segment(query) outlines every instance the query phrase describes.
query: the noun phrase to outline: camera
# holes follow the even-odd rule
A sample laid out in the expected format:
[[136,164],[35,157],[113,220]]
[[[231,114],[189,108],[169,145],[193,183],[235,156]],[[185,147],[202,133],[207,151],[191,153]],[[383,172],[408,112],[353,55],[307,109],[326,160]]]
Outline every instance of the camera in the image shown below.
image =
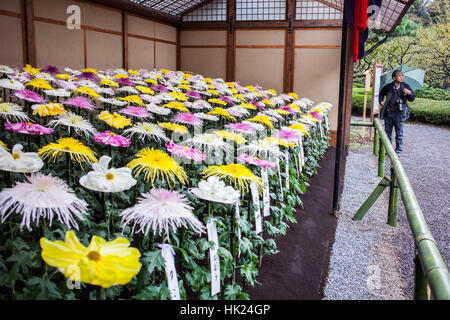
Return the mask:
[[398,109],[399,111],[403,111],[404,109],[404,105],[403,101],[399,96],[396,100],[396,105],[397,103]]

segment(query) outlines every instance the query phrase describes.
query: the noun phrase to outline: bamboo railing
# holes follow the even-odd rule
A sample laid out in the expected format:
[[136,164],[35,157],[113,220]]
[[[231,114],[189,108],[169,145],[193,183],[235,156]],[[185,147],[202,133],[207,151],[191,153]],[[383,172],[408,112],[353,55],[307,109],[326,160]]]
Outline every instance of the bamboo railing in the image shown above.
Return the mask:
[[[450,300],[450,275],[439,251],[436,242],[431,234],[406,173],[385,132],[379,119],[375,118],[373,123],[361,122],[351,122],[351,126],[364,126],[375,127],[374,144],[373,151],[375,155],[378,155],[378,176],[383,178],[380,183],[354,216],[352,220],[361,220],[371,206],[386,187],[390,187],[389,205],[388,214],[388,224],[395,227],[397,224],[398,202],[398,190],[400,190],[401,197],[405,208],[408,220],[415,242],[415,286],[414,299],[422,300],[425,299]],[[391,178],[384,176],[385,158],[386,152],[391,161]]]

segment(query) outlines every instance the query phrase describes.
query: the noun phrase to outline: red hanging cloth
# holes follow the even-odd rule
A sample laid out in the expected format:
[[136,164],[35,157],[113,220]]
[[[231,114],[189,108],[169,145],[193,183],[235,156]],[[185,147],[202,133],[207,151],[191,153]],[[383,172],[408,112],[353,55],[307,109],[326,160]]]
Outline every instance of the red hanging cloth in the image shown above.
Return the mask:
[[359,46],[358,47],[359,41],[359,31],[355,28],[353,28],[353,43],[352,50],[353,60],[355,64],[358,60]]
[[354,26],[357,30],[361,32],[367,28],[367,17],[368,1],[366,0],[355,0],[354,15]]

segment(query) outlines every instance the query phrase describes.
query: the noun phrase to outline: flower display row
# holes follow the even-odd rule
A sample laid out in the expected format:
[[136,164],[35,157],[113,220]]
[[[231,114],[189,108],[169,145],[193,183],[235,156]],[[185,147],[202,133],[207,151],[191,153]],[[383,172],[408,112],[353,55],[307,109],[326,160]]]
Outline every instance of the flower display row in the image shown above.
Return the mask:
[[288,223],[297,222],[295,207],[301,204],[301,194],[305,193],[308,177],[317,172],[318,162],[328,147],[328,103],[315,103],[294,93],[282,94],[256,86],[243,86],[238,82],[227,82],[188,72],[161,70],[106,70],[65,68],[63,72],[52,65],[41,69],[28,65],[21,70],[0,65],[0,167],[3,177],[0,186],[0,237],[3,245],[0,249],[0,297],[8,299],[249,299],[244,286],[254,284],[264,256],[277,253],[275,238],[287,233]]

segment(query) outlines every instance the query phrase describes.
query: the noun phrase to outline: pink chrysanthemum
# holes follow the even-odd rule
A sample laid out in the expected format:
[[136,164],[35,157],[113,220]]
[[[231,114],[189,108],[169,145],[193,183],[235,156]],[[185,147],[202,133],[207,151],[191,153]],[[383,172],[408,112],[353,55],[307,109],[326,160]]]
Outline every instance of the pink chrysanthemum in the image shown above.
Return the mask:
[[150,88],[150,89],[154,91],[157,91],[164,92],[168,93],[170,91],[163,85],[155,85]]
[[184,94],[188,97],[195,99],[201,99],[202,97],[198,92],[194,91],[188,91]]
[[52,75],[61,74],[61,73],[57,67],[56,66],[48,65],[42,69],[41,72],[43,72],[48,73]]
[[20,99],[22,99],[30,102],[39,103],[45,103],[45,100],[37,93],[27,89],[24,89],[14,92],[14,95]]
[[294,114],[295,114],[295,112],[291,107],[287,106],[283,106],[282,105],[281,110],[288,111],[291,115]]
[[137,233],[141,232],[145,234],[151,229],[156,236],[157,232],[160,236],[164,231],[167,239],[171,228],[175,233],[179,227],[190,228],[200,234],[205,231],[205,227],[192,213],[192,208],[189,204],[185,196],[177,191],[171,191],[163,189],[153,189],[142,195],[135,206],[127,209],[120,214],[122,218],[122,222],[124,226],[129,224],[132,225],[132,233]]
[[233,130],[248,134],[255,134],[256,132],[256,130],[251,126],[247,124],[243,123],[231,123],[226,125],[225,126],[225,127]]
[[82,72],[81,74],[77,76],[77,79],[80,80],[89,80],[97,83],[100,82],[98,78],[93,73],[89,72]]
[[90,99],[82,96],[76,96],[78,97],[71,98],[65,101],[64,103],[65,105],[74,106],[84,109],[91,110],[95,109],[95,107]]
[[256,101],[250,101],[249,103],[257,107],[258,108],[263,111],[265,110],[264,106],[260,103]]
[[37,135],[46,135],[51,134],[55,131],[53,129],[42,126],[38,124],[28,123],[5,123],[5,130],[22,133],[26,134]]
[[10,214],[14,212],[22,216],[21,229],[24,225],[30,231],[32,222],[38,223],[40,218],[48,219],[51,225],[55,215],[59,222],[69,227],[79,228],[74,217],[82,220],[88,206],[87,202],[78,198],[65,182],[59,178],[45,175],[40,173],[36,173],[27,178],[27,182],[19,182],[12,188],[4,189],[0,194],[0,216],[3,222],[7,219]]
[[261,160],[244,153],[238,157],[236,158],[240,161],[251,164],[260,166],[261,167],[274,167],[277,165],[276,162],[273,162],[265,160]]
[[324,117],[319,113],[315,111],[312,111],[308,113],[310,114],[310,115],[315,118],[321,120],[323,120]]
[[222,101],[226,102],[230,104],[234,102],[229,98],[225,96],[221,96],[219,99]]
[[302,139],[302,137],[301,133],[297,130],[290,129],[288,128],[284,128],[274,133],[273,137],[277,139],[280,139],[285,140],[289,142],[294,142],[298,141]]
[[172,153],[179,157],[184,158],[190,159],[196,162],[200,162],[204,160],[206,157],[199,149],[194,148],[176,144],[172,141],[169,141],[171,142],[165,144],[167,149]]
[[94,141],[108,145],[122,147],[127,147],[131,145],[131,140],[124,137],[120,135],[110,131],[104,131],[106,132],[96,133],[94,136]]
[[136,84],[129,78],[121,78],[116,81],[116,82],[122,85],[127,86],[136,86]]
[[152,115],[145,109],[141,107],[131,106],[122,109],[117,112],[124,114],[134,117],[139,118],[152,118]]
[[193,114],[188,112],[179,112],[174,116],[173,121],[177,123],[181,123],[190,125],[195,126],[201,126],[203,125],[203,121],[199,118]]

